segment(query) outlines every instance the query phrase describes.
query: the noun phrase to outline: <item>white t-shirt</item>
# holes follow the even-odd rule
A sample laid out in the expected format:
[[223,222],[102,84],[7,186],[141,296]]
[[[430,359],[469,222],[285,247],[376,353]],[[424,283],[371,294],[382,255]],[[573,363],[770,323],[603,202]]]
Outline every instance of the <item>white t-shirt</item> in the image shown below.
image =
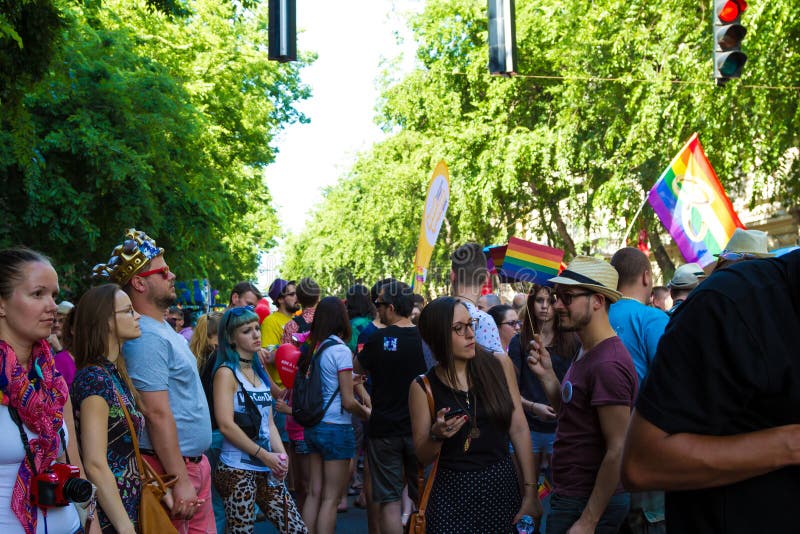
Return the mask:
[[[324,406],[329,400],[339,386],[338,376],[340,371],[352,372],[353,366],[353,355],[347,345],[338,337],[332,335],[327,339],[334,339],[340,342],[325,349],[320,356],[320,365]],[[350,413],[343,410],[341,403],[341,392],[337,392],[322,420],[325,423],[350,425],[353,421]]]
[[[19,467],[25,456],[25,450],[17,426],[12,419],[7,406],[0,405],[0,533],[5,534],[24,534],[24,530],[20,522],[11,509],[11,495]],[[80,526],[80,521],[75,507],[71,505],[64,507],[57,507],[49,509],[47,513],[47,520],[48,534],[72,534],[77,531]],[[45,521],[40,509],[37,513],[37,534],[45,534]],[[29,441],[35,439],[39,436],[31,432],[28,428],[24,427]],[[66,424],[63,431],[68,440]]]
[[[258,387],[254,387],[242,373],[239,368],[234,372],[239,380],[247,390],[250,397],[258,408],[261,415],[261,427],[257,441],[265,450],[271,451],[270,444],[270,438],[269,415],[273,402],[268,385],[262,381]],[[249,454],[241,450],[224,438],[219,459],[227,466],[238,469],[265,472],[270,470],[262,462]],[[241,387],[233,394],[233,409],[235,413],[246,413],[245,401]]]

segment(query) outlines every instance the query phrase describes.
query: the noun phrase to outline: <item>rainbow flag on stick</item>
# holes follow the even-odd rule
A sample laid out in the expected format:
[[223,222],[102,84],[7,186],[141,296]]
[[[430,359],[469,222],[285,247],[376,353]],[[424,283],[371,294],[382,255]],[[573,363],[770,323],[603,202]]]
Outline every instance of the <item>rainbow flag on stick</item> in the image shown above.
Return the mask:
[[714,255],[720,252],[727,243],[737,227],[744,228],[704,152],[695,132],[649,191],[648,201],[663,224],[677,244],[686,261],[698,263],[705,266],[715,261]]
[[499,269],[500,273],[510,280],[532,282],[542,284],[558,274],[564,253],[562,250],[526,241],[512,236],[509,241],[502,265]]

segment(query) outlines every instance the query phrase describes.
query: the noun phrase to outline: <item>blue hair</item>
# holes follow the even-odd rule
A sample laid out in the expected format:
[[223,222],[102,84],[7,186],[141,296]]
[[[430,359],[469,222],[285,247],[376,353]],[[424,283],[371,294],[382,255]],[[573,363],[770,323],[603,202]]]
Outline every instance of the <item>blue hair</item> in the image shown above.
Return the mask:
[[[218,328],[218,345],[216,353],[215,370],[224,364],[235,370],[240,368],[240,356],[238,352],[234,347],[232,337],[237,328],[249,323],[259,321],[258,315],[249,307],[237,307],[226,310],[221,319]],[[270,385],[270,380],[261,364],[260,359],[255,353],[253,356],[252,367],[265,384]]]

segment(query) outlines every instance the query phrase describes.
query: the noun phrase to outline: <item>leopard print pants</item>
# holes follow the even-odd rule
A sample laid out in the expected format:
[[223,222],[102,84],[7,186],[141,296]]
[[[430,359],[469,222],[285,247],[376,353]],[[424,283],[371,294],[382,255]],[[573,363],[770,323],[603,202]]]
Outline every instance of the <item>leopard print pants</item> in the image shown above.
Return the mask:
[[308,532],[292,498],[283,484],[279,486],[269,486],[266,473],[244,470],[230,467],[219,462],[214,477],[214,485],[224,502],[227,530],[227,534],[250,534],[254,532],[256,502],[268,519],[280,533],[307,534]]

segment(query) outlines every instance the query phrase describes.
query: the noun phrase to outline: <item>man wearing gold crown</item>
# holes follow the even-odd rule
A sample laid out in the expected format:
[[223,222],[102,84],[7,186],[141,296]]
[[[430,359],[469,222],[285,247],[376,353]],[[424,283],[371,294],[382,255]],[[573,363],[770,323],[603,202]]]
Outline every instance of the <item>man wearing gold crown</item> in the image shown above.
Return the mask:
[[164,320],[165,312],[176,300],[174,284],[176,276],[170,271],[163,254],[164,250],[142,231],[129,229],[124,242],[115,248],[108,263],[94,266],[93,278],[118,283],[129,296],[135,310],[140,314],[141,337],[125,343],[123,353],[128,371],[142,401],[141,409],[146,419],[146,430],[140,438],[142,457],[160,472],[178,475],[178,481],[172,490],[174,503],[171,510],[173,521],[179,532],[216,533],[210,494],[211,478],[209,463],[204,454],[211,444],[211,430],[209,409],[196,366],[196,361],[185,340]]

